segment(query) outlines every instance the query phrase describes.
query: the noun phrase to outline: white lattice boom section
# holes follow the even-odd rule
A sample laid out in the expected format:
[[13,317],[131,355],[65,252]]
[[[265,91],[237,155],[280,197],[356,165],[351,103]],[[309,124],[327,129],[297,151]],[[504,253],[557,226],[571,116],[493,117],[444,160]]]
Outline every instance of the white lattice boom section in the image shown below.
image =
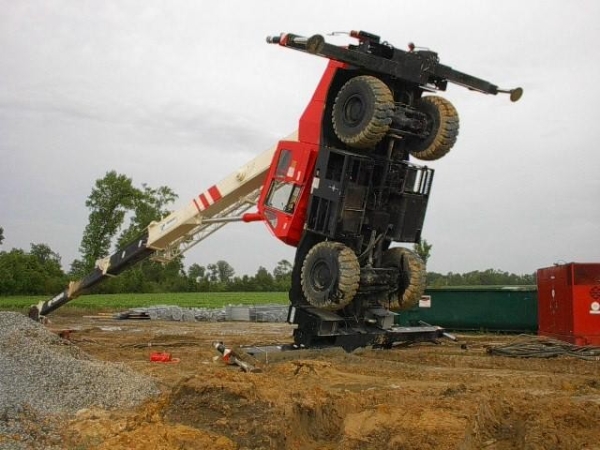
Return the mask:
[[[151,259],[163,262],[167,262],[184,253],[197,244],[230,222],[226,219],[236,218],[255,205],[260,193],[260,189],[258,189],[245,198],[241,199],[235,204],[228,208],[213,216],[209,219],[203,216],[201,224],[187,232],[182,236],[156,252]],[[219,221],[212,222],[213,219],[218,219]],[[205,221],[210,219],[210,223]]]
[[[236,171],[194,198],[187,206],[172,213],[160,221],[151,223],[148,227],[148,241],[146,246],[156,251],[152,258],[164,261],[168,261],[180,255],[225,225],[229,221],[233,220],[255,205],[260,193],[267,173],[277,146],[273,146]],[[296,132],[285,138],[286,142],[298,140]]]

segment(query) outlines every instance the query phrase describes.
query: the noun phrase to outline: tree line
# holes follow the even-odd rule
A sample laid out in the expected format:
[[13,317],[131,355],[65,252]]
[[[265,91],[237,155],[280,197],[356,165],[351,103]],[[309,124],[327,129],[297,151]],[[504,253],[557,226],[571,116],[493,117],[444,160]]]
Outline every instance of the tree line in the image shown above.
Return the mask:
[[[186,270],[183,264],[183,259],[179,258],[165,265],[150,260],[142,262],[118,276],[110,279],[94,288],[93,293],[115,294],[122,293],[195,292],[262,292],[271,291],[284,292],[290,290],[292,265],[288,260],[282,260],[270,271],[263,267],[259,267],[254,275],[237,276],[233,267],[226,261],[222,260],[206,265],[192,264]],[[10,251],[0,251],[0,295],[54,295],[64,290],[69,281],[80,278],[80,274],[62,271],[60,256],[45,244],[31,244],[30,250],[14,249]],[[462,274],[449,272],[446,274],[427,272],[427,286],[436,288],[452,286],[535,285],[535,274],[518,275],[494,269],[489,269],[482,271],[474,271]]]
[[[86,201],[90,214],[80,242],[80,257],[71,262],[69,271],[62,271],[61,256],[44,243],[32,244],[30,250],[16,249],[0,252],[0,295],[53,295],[63,290],[70,280],[80,279],[94,269],[97,260],[110,255],[110,250],[120,248],[137,237],[152,221],[159,220],[170,212],[168,208],[177,199],[177,195],[168,187],[152,188],[143,183],[141,187],[136,187],[130,177],[111,171],[96,181]],[[292,266],[288,260],[282,260],[270,271],[260,266],[254,275],[236,276],[234,268],[226,261],[220,260],[205,266],[194,264],[185,269],[182,255],[167,264],[146,260],[94,288],[93,293],[132,293],[218,291],[286,291],[290,289]],[[427,284],[433,287],[479,285],[519,285],[535,283],[534,275],[517,275],[492,269],[461,274],[428,272]],[[413,248],[426,262],[433,247],[424,240]],[[4,229],[0,226],[0,246],[4,239]]]
[[[290,289],[292,265],[288,260],[282,260],[270,271],[263,267],[259,267],[254,275],[236,275],[233,267],[226,261],[220,260],[205,266],[193,263],[186,269],[183,263],[183,258],[179,258],[165,265],[150,260],[142,262],[118,276],[110,279],[94,288],[93,293],[113,294],[120,293],[198,292],[266,292],[270,291],[285,292]],[[54,295],[65,289],[69,281],[80,278],[78,273],[62,271],[60,256],[45,244],[31,244],[30,250],[14,249],[10,251],[0,251],[0,295]],[[427,272],[427,286],[435,288],[454,286],[535,285],[535,274],[518,275],[494,269],[461,273],[445,273]]]
[[110,279],[94,288],[94,293],[112,294],[121,293],[193,292],[277,292],[288,291],[291,286],[291,263],[286,260],[280,260],[271,272],[261,265],[254,275],[237,276],[233,267],[227,262],[222,260],[203,266],[195,263],[185,269],[181,257],[164,265],[153,261],[144,261],[114,278]]
[[[164,265],[153,261],[145,261],[119,275],[96,286],[91,293],[101,294],[132,293],[186,292],[246,292],[289,291],[291,284],[291,263],[286,260],[279,261],[274,269],[270,271],[261,266],[253,276],[248,275],[236,276],[233,267],[225,261],[221,260],[206,266],[192,264],[186,271],[181,258]],[[61,266],[61,257],[46,244],[31,244],[31,249],[27,252],[21,249],[13,249],[9,251],[0,251],[0,296],[19,295],[55,295],[66,288],[69,281],[81,278],[79,274],[72,272],[64,272]]]
[[428,287],[439,288],[450,286],[487,286],[532,285],[536,285],[536,278],[535,274],[524,274],[520,275],[499,270],[493,269],[489,269],[482,271],[473,271],[461,274],[450,272],[446,274],[431,272],[427,272],[427,283]]

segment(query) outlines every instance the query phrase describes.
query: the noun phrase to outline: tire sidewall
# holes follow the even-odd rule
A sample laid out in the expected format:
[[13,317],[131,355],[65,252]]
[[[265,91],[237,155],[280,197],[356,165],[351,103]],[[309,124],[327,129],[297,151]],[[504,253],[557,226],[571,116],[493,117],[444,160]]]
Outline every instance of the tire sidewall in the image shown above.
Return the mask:
[[425,264],[421,258],[414,252],[408,249],[401,247],[395,247],[386,251],[382,263],[382,267],[392,267],[399,270],[398,279],[398,289],[394,292],[390,293],[393,298],[391,309],[400,310],[406,310],[416,305],[424,291],[426,272]]
[[322,309],[335,311],[343,308],[349,304],[354,298],[358,289],[360,277],[360,268],[357,257],[350,248],[339,242],[324,241],[317,244],[309,251],[302,264],[301,275],[301,287],[305,298],[310,305]]
[[454,145],[457,139],[459,131],[459,119],[458,114],[452,103],[443,97],[435,96],[427,96],[419,99],[416,104],[415,107],[427,117],[429,135],[425,139],[413,138],[407,141],[407,147],[411,155],[419,159],[427,161],[431,161],[440,159],[448,153]]

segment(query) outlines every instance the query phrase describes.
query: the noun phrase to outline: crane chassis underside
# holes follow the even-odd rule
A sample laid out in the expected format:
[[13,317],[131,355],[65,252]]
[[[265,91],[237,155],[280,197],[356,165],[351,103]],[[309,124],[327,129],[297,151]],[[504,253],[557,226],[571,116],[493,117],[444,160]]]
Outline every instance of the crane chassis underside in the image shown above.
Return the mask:
[[428,325],[404,327],[394,325],[395,314],[384,308],[375,308],[367,310],[363,316],[351,317],[343,317],[335,313],[309,306],[290,306],[288,313],[288,322],[297,326],[293,334],[295,348],[309,348],[340,347],[349,352],[361,347],[390,348],[399,343],[434,342],[443,337],[450,337],[442,327]]

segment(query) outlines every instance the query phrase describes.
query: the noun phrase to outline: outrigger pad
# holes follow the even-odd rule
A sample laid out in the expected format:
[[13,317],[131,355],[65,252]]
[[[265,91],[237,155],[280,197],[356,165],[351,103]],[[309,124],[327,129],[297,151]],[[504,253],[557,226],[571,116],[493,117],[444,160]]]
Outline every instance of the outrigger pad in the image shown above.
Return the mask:
[[313,307],[295,306],[290,306],[287,322],[298,325],[293,334],[295,344],[293,349],[320,348],[340,347],[349,352],[361,347],[390,348],[399,343],[434,342],[447,335],[443,328],[429,325],[425,326],[397,327],[390,324],[394,314],[384,309],[371,309],[366,315],[367,319],[359,323],[354,317],[343,317],[333,312],[321,310]]

